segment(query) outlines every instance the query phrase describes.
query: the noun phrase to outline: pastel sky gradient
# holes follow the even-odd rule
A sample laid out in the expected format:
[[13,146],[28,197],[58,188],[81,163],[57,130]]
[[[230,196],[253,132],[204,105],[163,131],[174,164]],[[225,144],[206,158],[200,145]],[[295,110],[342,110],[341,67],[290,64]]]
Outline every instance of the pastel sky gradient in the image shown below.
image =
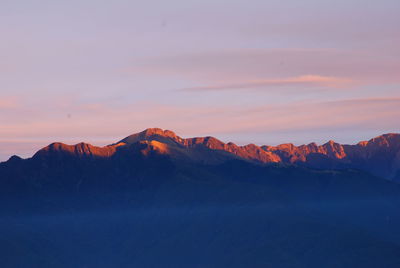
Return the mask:
[[41,147],[55,141],[70,143],[83,141],[98,145],[112,143],[132,133],[151,127],[158,127],[173,130],[183,137],[213,135],[225,141],[274,145],[287,142],[298,144],[313,142],[322,143],[332,139],[342,143],[351,143],[389,132],[400,132],[400,1],[396,0],[201,0],[138,1],[126,0],[40,0],[0,0],[0,162],[15,154],[28,157]]

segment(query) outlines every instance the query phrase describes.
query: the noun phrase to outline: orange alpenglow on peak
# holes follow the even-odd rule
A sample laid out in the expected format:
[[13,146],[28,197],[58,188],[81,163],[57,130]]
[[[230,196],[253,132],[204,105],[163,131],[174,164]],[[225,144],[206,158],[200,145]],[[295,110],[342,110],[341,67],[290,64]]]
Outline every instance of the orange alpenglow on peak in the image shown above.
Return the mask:
[[103,147],[99,147],[84,143],[73,145],[68,145],[61,143],[54,143],[37,152],[34,157],[45,157],[49,155],[65,155],[81,157],[104,158],[112,157],[119,152],[126,151],[136,151],[144,155],[148,155],[152,152],[166,155],[177,160],[197,161],[205,163],[219,163],[229,160],[236,159],[260,163],[273,163],[294,164],[308,167],[325,169],[352,168],[370,171],[374,174],[390,178],[396,177],[400,166],[400,134],[391,133],[379,136],[368,141],[362,141],[355,145],[342,145],[331,140],[322,145],[312,144],[296,146],[291,143],[282,144],[277,146],[258,146],[254,144],[239,146],[231,142],[225,143],[211,136],[204,137],[182,138],[176,135],[173,131],[156,128],[151,128],[129,136],[116,143]]
[[174,139],[178,138],[177,135],[173,132],[169,130],[163,130],[159,128],[149,128],[143,131],[129,136],[120,141],[119,143],[124,142],[122,143],[130,144],[143,140],[149,140],[153,139],[157,140],[157,137],[169,138]]
[[44,148],[37,152],[34,156],[35,157],[45,156],[51,154],[60,153],[60,152],[65,154],[86,157],[90,156],[95,157],[109,157],[113,155],[118,147],[123,145],[121,144],[117,144],[109,146],[101,147],[94,146],[90,144],[85,143],[81,143],[74,145],[68,145],[61,143],[53,143],[48,146]]

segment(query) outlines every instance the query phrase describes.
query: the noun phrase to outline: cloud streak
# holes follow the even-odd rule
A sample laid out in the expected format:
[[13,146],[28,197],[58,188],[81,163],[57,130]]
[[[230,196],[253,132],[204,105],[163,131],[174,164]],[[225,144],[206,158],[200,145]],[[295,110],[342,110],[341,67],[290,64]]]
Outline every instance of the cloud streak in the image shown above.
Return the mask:
[[254,88],[284,87],[305,87],[303,86],[312,87],[317,87],[340,88],[352,85],[356,83],[349,79],[344,78],[334,77],[315,75],[304,75],[302,76],[276,79],[272,79],[256,80],[239,83],[205,86],[193,87],[184,89],[182,90],[189,91],[198,91],[221,90],[232,90]]
[[227,87],[240,88],[246,86],[256,87],[265,85],[296,84],[323,84],[333,88],[337,86],[351,86],[355,84],[370,85],[400,84],[399,73],[400,65],[397,53],[391,53],[385,50],[341,49],[312,49],[292,48],[288,49],[251,49],[198,52],[160,57],[141,59],[137,59],[134,66],[127,70],[128,73],[140,73],[144,75],[154,76],[177,77],[190,80],[198,84],[206,84],[199,88],[223,88]]

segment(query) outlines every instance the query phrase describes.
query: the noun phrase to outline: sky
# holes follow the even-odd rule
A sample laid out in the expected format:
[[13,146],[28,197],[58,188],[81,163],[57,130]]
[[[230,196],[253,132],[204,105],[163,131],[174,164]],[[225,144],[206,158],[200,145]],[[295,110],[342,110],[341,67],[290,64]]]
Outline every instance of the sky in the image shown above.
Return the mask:
[[226,142],[263,144],[274,145],[290,142],[298,145],[311,142],[323,143],[332,139],[341,143],[354,143],[386,133],[400,131],[400,1],[396,0],[251,0],[184,0],[154,1],[112,0],[0,0],[0,162],[15,154],[28,158],[40,148],[52,142],[76,143],[83,141],[101,146],[118,141],[124,137],[151,127],[157,127],[172,130],[182,137],[203,136],[214,136]]

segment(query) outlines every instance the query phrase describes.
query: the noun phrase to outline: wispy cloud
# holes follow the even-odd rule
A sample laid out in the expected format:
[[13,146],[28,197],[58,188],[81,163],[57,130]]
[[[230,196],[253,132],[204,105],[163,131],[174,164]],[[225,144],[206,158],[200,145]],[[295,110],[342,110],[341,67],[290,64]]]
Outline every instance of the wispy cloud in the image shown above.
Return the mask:
[[203,89],[213,89],[253,87],[284,85],[322,85],[333,88],[340,86],[351,86],[355,84],[370,85],[400,84],[399,74],[400,64],[396,53],[390,53],[384,50],[342,49],[309,49],[293,48],[289,49],[228,50],[200,52],[134,60],[136,65],[128,68],[127,72],[155,76],[176,77],[192,81],[197,84],[204,85],[198,88]]
[[194,87],[183,89],[189,91],[196,91],[219,90],[233,90],[238,89],[257,88],[280,87],[285,86],[289,87],[308,86],[316,86],[334,88],[339,88],[350,85],[356,83],[349,79],[344,78],[334,77],[315,75],[305,75],[301,76],[284,78],[273,79],[255,80],[232,84],[226,84]]

